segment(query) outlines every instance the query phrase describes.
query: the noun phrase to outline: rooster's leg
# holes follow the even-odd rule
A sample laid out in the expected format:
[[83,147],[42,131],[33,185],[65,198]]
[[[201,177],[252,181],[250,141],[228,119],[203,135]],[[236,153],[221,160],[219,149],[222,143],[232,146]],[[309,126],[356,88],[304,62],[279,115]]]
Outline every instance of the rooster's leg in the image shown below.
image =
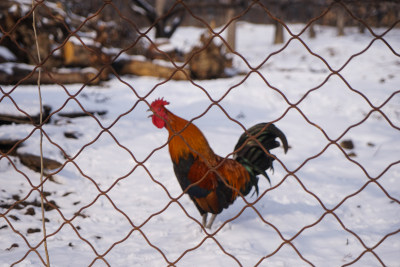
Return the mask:
[[202,216],[202,223],[203,227],[206,227],[207,223],[207,219],[208,213],[204,213]]
[[212,214],[212,215],[206,227],[206,228],[211,229],[211,227],[217,215],[216,214]]

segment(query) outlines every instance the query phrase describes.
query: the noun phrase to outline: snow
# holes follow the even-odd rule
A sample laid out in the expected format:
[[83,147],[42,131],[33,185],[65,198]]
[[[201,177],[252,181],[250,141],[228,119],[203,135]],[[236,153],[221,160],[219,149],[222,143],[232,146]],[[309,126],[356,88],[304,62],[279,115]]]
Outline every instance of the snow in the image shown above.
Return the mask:
[[[347,28],[346,36],[337,37],[335,28],[316,26],[317,38],[309,39],[306,32],[282,45],[272,45],[273,30],[272,26],[238,23],[237,51],[244,57],[234,56],[234,65],[243,75],[207,81],[165,81],[155,78],[126,76],[106,82],[100,86],[66,85],[41,85],[43,102],[59,113],[87,110],[107,110],[107,115],[67,119],[54,114],[51,123],[44,126],[44,155],[64,164],[53,176],[56,182],[46,181],[44,190],[52,194],[47,198],[56,202],[60,210],[46,211],[49,254],[52,266],[105,266],[102,256],[112,266],[165,266],[167,262],[181,266],[310,266],[338,266],[355,261],[355,266],[381,266],[376,254],[386,266],[399,266],[400,236],[400,192],[399,136],[400,118],[400,29],[393,29],[384,35],[385,43],[368,32],[361,34],[354,28]],[[201,218],[193,204],[182,192],[174,175],[168,152],[166,131],[155,128],[147,117],[148,103],[159,97],[167,98],[173,112],[193,122],[202,129],[214,150],[223,157],[231,153],[243,127],[249,127],[259,122],[272,121],[286,134],[291,148],[286,155],[280,148],[273,151],[278,159],[275,163],[275,171],[270,173],[272,187],[260,176],[260,194],[240,199],[217,217],[212,230],[203,231],[199,224]],[[36,252],[29,251],[28,242],[45,259],[41,233],[27,234],[27,228],[41,228],[40,209],[35,206],[36,216],[24,215],[26,210],[1,210],[7,219],[0,217],[0,267],[22,260],[17,266],[40,266],[41,262]],[[0,204],[13,204],[13,194],[29,201],[39,199],[39,193],[31,187],[39,185],[39,174],[22,165],[15,156],[0,158]],[[2,86],[1,112],[19,114],[17,107],[34,116],[38,109],[37,86]],[[28,138],[18,151],[39,154],[39,130],[29,125],[1,125],[0,138]],[[176,47],[185,49],[195,45],[203,29],[189,27],[179,29],[170,42]],[[356,147],[352,150],[345,150],[338,145],[341,141],[351,139]],[[297,24],[288,26],[295,37],[305,25]],[[63,132],[76,132],[79,139],[66,139]],[[286,32],[286,41],[292,37]],[[385,30],[373,29],[380,34]]]
[[16,59],[15,55],[7,48],[2,46],[0,46],[0,55],[5,59],[9,61],[15,61]]

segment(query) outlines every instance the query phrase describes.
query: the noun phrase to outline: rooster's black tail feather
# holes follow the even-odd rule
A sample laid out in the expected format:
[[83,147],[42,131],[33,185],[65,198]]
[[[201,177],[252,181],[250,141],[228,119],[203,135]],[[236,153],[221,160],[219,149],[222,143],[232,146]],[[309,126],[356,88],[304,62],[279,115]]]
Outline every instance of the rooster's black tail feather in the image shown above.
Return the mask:
[[282,131],[272,124],[264,123],[260,123],[250,128],[244,133],[240,137],[235,147],[234,158],[245,167],[252,177],[252,185],[249,189],[255,185],[257,193],[258,189],[257,184],[258,180],[256,176],[262,174],[270,183],[270,180],[265,170],[272,169],[273,171],[273,165],[274,157],[270,155],[270,150],[279,147],[280,143],[275,138],[279,138],[282,143],[283,148],[286,154],[288,147],[288,143],[286,137]]

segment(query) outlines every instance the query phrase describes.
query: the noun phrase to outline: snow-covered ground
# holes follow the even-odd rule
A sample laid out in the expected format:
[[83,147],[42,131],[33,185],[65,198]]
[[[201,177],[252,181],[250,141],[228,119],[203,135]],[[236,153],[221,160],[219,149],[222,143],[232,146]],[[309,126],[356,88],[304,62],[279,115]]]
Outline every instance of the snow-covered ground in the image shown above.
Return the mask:
[[[234,56],[234,65],[243,75],[207,81],[165,81],[153,78],[125,76],[120,79],[115,78],[99,86],[65,85],[42,85],[43,102],[59,112],[89,110],[107,110],[107,115],[69,119],[54,115],[51,123],[44,126],[44,156],[63,163],[63,168],[53,176],[56,182],[48,181],[43,185],[49,200],[54,200],[61,209],[45,212],[51,266],[105,266],[102,256],[112,266],[163,266],[173,263],[179,266],[310,266],[340,266],[357,260],[353,266],[400,266],[400,74],[400,29],[394,29],[383,35],[385,43],[368,32],[361,34],[354,28],[346,28],[346,36],[337,37],[335,28],[316,26],[317,37],[309,40],[307,32],[283,45],[272,45],[273,27],[239,22],[237,51],[244,57]],[[163,96],[170,102],[169,110],[187,119],[197,118],[193,122],[202,129],[216,153],[222,156],[229,155],[243,130],[239,124],[227,118],[226,113],[245,127],[261,122],[272,121],[286,134],[291,148],[286,155],[281,148],[276,149],[275,171],[270,174],[272,187],[260,177],[260,195],[246,196],[246,202],[241,198],[217,217],[212,230],[206,232],[199,226],[200,216],[187,196],[183,195],[173,172],[166,144],[167,132],[154,127],[148,117],[148,105],[137,97],[145,97],[148,102]],[[8,211],[5,217],[0,217],[0,267],[22,260],[17,266],[40,266],[38,252],[45,259],[43,244],[36,248],[43,237],[42,232],[28,234],[27,229],[41,228],[40,209],[34,206],[35,216],[25,215],[26,209]],[[28,180],[35,186],[39,184],[39,174],[22,165],[16,157],[0,158],[0,204],[13,204],[15,196],[31,201],[40,199],[38,192],[33,190]],[[14,102],[1,94],[0,113],[20,114],[15,105],[29,114],[37,114],[39,103],[36,86],[1,86],[3,92],[9,92]],[[0,139],[29,137],[18,151],[39,155],[39,131],[28,125],[0,126]],[[203,30],[196,28],[180,28],[171,40],[175,46],[185,49],[195,44]],[[352,140],[355,149],[347,150],[338,146],[342,140]],[[305,25],[289,25],[291,32],[297,35]],[[64,136],[64,132],[75,132],[79,139],[71,139]],[[386,29],[374,29],[380,35]],[[211,99],[219,101],[217,105],[211,105]],[[249,67],[259,67],[252,73]],[[64,153],[72,160],[65,160]]]

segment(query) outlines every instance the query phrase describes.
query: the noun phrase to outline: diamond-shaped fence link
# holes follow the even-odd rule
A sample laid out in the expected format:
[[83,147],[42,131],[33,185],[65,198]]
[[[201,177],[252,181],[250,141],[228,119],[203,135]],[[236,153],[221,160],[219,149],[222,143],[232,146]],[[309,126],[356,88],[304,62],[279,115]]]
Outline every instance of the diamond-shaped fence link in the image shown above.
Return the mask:
[[[363,90],[376,69],[368,70],[359,59],[365,56],[380,69],[389,61],[394,71],[375,83],[377,92],[390,79],[397,81],[400,61],[399,45],[400,7],[396,1],[286,1],[170,1],[167,10],[148,25],[131,18],[124,5],[135,5],[138,13],[146,12],[146,1],[113,1],[109,0],[64,4],[45,1],[15,2],[2,16],[0,47],[13,47],[12,53],[30,65],[10,65],[6,55],[3,66],[16,74],[5,77],[7,71],[0,72],[5,84],[0,86],[1,127],[0,138],[0,263],[15,266],[25,266],[38,264],[115,266],[160,265],[204,266],[237,265],[362,266],[399,266],[393,260],[400,249],[400,201],[398,192],[400,159],[398,151],[400,136],[400,84],[394,85],[383,94]],[[205,229],[193,205],[179,188],[168,159],[167,140],[157,129],[147,128],[140,121],[156,96],[163,95],[183,102],[170,104],[183,114],[194,105],[199,112],[188,119],[203,126],[218,128],[217,120],[229,121],[228,125],[244,130],[243,100],[236,98],[237,109],[226,104],[227,99],[234,99],[240,90],[248,90],[251,101],[264,101],[265,93],[250,90],[256,79],[272,100],[265,102],[277,109],[267,120],[285,126],[290,146],[288,155],[277,154],[272,186],[261,186],[258,196],[239,197],[238,204],[223,212],[213,229]],[[193,53],[185,57],[167,51],[153,38],[154,34],[167,34],[175,21],[157,30],[171,15],[184,14],[186,23],[205,28],[209,38]],[[282,30],[286,40],[274,47],[272,34],[263,48],[255,48],[255,55],[245,54],[227,39],[226,32],[238,21],[267,22]],[[195,57],[209,48],[214,42],[225,48],[236,64],[241,66],[240,73],[212,81],[197,79],[187,71]],[[319,24],[328,24],[317,35],[333,28],[340,15],[348,24],[364,29],[364,49],[353,51],[350,42],[339,48],[346,56],[338,60],[334,49],[323,51],[307,35]],[[160,57],[169,63],[170,71],[158,78],[132,77],[121,72],[120,61],[130,51],[139,52],[142,42],[149,46],[147,56]],[[52,67],[67,65],[75,71],[76,57],[60,63],[60,54],[66,55],[79,46],[89,56],[85,60],[89,68],[63,74]],[[349,136],[360,136],[361,141],[348,143],[367,144],[371,149],[350,150],[343,143]],[[393,147],[382,153],[373,140],[383,131],[398,138],[376,141]],[[333,108],[329,117],[321,118],[314,99],[323,99],[327,109]],[[285,57],[313,62],[311,67],[285,65]],[[35,114],[42,104],[30,97],[37,95],[39,86],[46,100],[41,116]],[[264,38],[258,24],[247,23],[243,31],[254,31],[257,38]],[[369,51],[379,43],[387,52],[384,58],[377,58]],[[297,11],[304,21],[294,25],[284,14]],[[334,117],[354,113],[349,124],[336,124]],[[196,91],[192,98],[203,99],[204,106],[185,99],[186,91]],[[97,30],[96,42],[108,42],[110,47],[97,47],[88,28]],[[85,4],[93,8],[85,18],[71,11],[87,8]],[[337,90],[336,99],[323,98],[327,90]],[[349,104],[346,112],[331,104],[341,102]],[[353,99],[363,108],[363,113],[351,106]],[[27,40],[37,40],[40,47],[28,46]],[[56,28],[50,39],[42,33]],[[114,98],[110,110],[100,110]],[[55,164],[51,170],[44,170],[42,164]],[[300,56],[287,51],[295,45]],[[105,23],[101,19],[111,14],[114,19]],[[115,40],[121,45],[117,52],[112,47]],[[214,144],[209,135],[210,143],[223,149],[226,143]],[[290,77],[291,70],[298,70],[299,76]],[[365,127],[374,121],[379,121],[377,127]],[[313,9],[300,9],[302,5],[314,5]],[[367,130],[372,131],[367,141],[363,132]],[[228,136],[228,129],[217,131]],[[246,40],[245,45],[250,47],[253,40]],[[234,11],[226,20],[227,10]],[[236,41],[244,38],[237,32]],[[317,79],[306,73],[319,74]],[[32,14],[39,14],[35,23]],[[304,81],[303,89],[297,80]],[[172,90],[174,86],[185,89]],[[384,222],[389,216],[393,221]]]

